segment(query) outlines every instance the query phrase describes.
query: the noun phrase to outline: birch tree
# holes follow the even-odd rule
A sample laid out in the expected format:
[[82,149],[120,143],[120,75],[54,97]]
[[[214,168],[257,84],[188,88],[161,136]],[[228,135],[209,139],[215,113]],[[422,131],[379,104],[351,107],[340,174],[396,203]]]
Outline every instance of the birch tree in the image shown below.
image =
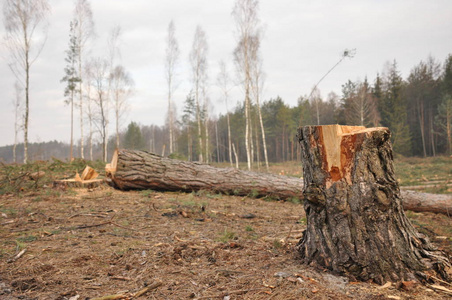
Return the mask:
[[258,0],[237,0],[234,6],[232,13],[236,26],[237,45],[234,51],[234,60],[239,78],[239,82],[242,84],[244,92],[245,123],[245,143],[248,169],[251,170],[253,156],[252,155],[252,137],[251,112],[252,75],[251,70],[251,54],[253,45],[253,37],[257,34],[259,22],[258,13]]
[[107,43],[108,51],[108,58],[104,61],[107,65],[107,71],[109,75],[107,77],[107,87],[104,104],[105,106],[104,111],[105,109],[105,133],[104,133],[107,140],[104,144],[103,142],[105,159],[108,157],[108,128],[109,120],[110,102],[114,102],[113,97],[114,93],[113,88],[113,75],[117,58],[120,58],[121,55],[119,46],[121,34],[121,28],[118,24],[111,29],[108,39]]
[[265,131],[261,110],[260,100],[260,96],[262,91],[264,80],[264,74],[262,68],[262,59],[259,52],[260,44],[260,31],[257,31],[255,35],[253,36],[251,46],[252,77],[252,89],[257,108],[260,127],[262,139],[264,155],[266,170],[269,171],[269,167],[267,149]]
[[94,118],[94,124],[99,131],[101,137],[103,153],[102,157],[105,162],[107,161],[107,136],[108,132],[107,129],[109,122],[109,117],[108,119],[109,111],[109,100],[108,96],[109,90],[109,62],[102,58],[94,58],[90,63],[90,73],[89,78],[91,78],[91,84],[93,89],[94,97],[94,102],[97,108],[97,112]]
[[5,43],[10,52],[10,59],[9,66],[15,77],[21,84],[24,89],[25,95],[24,128],[23,126],[24,136],[24,162],[28,162],[28,138],[30,95],[30,71],[31,67],[38,57],[45,43],[47,30],[46,19],[50,12],[50,6],[47,0],[4,0],[3,5],[3,21],[5,28]]
[[177,84],[175,81],[176,77],[175,69],[178,61],[180,52],[177,41],[175,37],[175,26],[173,21],[169,22],[168,30],[167,43],[165,64],[166,70],[166,76],[168,91],[168,112],[169,134],[169,143],[170,153],[173,153],[174,149],[174,123],[175,123],[172,105],[172,99],[174,91],[176,90]]
[[120,145],[120,137],[119,133],[120,127],[120,123],[122,118],[127,111],[128,107],[127,103],[127,99],[131,96],[133,88],[133,81],[130,75],[123,66],[116,66],[112,73],[110,74],[110,78],[112,90],[112,97],[114,106],[115,120],[116,144],[116,148],[118,149]]
[[80,79],[78,83],[79,104],[80,116],[80,134],[81,132],[80,141],[80,153],[82,160],[84,157],[84,124],[83,119],[84,114],[83,109],[83,100],[85,96],[85,92],[83,90],[83,66],[85,62],[85,55],[87,48],[88,43],[90,39],[94,36],[94,26],[93,17],[92,13],[91,6],[88,0],[75,0],[74,18],[77,26],[75,31],[76,33],[78,64],[78,73]]
[[13,104],[14,110],[14,136],[13,155],[13,159],[14,163],[17,163],[17,158],[16,151],[18,140],[18,136],[23,124],[22,107],[23,109],[22,99],[23,95],[22,94],[23,90],[18,82],[16,81],[14,85],[14,88],[15,92],[12,104]]
[[94,112],[94,100],[91,94],[92,88],[91,90],[92,76],[92,68],[90,63],[86,63],[84,66],[84,75],[85,80],[84,85],[85,91],[84,95],[84,99],[86,102],[86,116],[88,120],[88,126],[89,132],[88,136],[89,150],[89,155],[91,162],[93,159],[93,130],[95,113]]
[[230,78],[226,68],[226,65],[224,61],[220,61],[219,65],[220,69],[220,72],[217,77],[217,84],[220,88],[222,90],[223,98],[224,101],[226,106],[226,110],[227,114],[226,113],[227,125],[228,147],[228,154],[229,160],[231,167],[233,166],[232,149],[231,133],[230,118],[230,114],[228,104],[229,97],[229,93],[231,89],[230,84]]
[[203,106],[201,105],[202,89],[202,85],[207,75],[207,55],[208,47],[206,39],[206,35],[203,29],[198,25],[196,29],[191,52],[190,53],[189,58],[192,69],[192,78],[195,102],[196,110],[196,116],[198,139],[198,148],[199,146],[198,158],[200,162],[204,162],[203,151],[204,147],[203,146],[202,121],[202,112],[201,110]]

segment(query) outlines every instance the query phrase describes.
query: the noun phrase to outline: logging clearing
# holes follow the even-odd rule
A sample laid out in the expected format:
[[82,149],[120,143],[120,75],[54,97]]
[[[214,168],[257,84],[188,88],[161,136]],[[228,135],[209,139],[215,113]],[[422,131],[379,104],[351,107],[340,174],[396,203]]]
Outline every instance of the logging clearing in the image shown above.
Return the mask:
[[[221,299],[228,295],[235,299],[297,299],[301,298],[336,299],[376,299],[392,297],[403,299],[448,299],[450,286],[444,283],[425,286],[411,282],[389,282],[381,286],[366,282],[353,282],[346,277],[333,275],[302,264],[294,254],[294,249],[307,225],[303,207],[296,201],[267,201],[251,197],[220,194],[204,190],[188,193],[148,190],[131,190],[126,192],[112,188],[104,183],[94,187],[52,186],[54,179],[72,178],[77,171],[82,174],[87,162],[77,160],[69,164],[56,160],[24,165],[4,165],[0,170],[0,249],[0,296],[12,300],[28,298],[48,299],[93,298],[115,295],[131,297],[146,292],[142,297],[159,299],[210,298]],[[432,213],[418,213],[409,211],[407,215],[417,230],[428,236],[435,246],[450,254],[452,249],[450,217]],[[283,165],[270,165],[270,171],[277,173],[295,174],[302,168],[294,163]],[[105,166],[96,162],[88,162],[103,177]],[[28,176],[41,171],[43,176]]]

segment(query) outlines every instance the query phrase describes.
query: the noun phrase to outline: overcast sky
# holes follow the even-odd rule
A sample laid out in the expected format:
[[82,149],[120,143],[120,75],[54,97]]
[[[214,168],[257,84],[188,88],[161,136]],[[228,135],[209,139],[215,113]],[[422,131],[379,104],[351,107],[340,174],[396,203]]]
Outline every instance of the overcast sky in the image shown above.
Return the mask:
[[[371,83],[378,72],[382,72],[386,62],[396,60],[402,75],[405,79],[412,68],[430,55],[442,63],[452,51],[452,0],[329,0],[261,0],[259,14],[265,34],[262,43],[263,68],[266,75],[263,99],[267,100],[279,96],[289,105],[294,106],[300,96],[309,94],[315,84],[340,58],[344,50],[356,48],[356,54],[354,58],[344,60],[320,83],[319,88],[324,99],[332,90],[340,96],[342,84],[349,80],[363,80],[366,75]],[[116,25],[121,26],[123,33],[120,46],[121,56],[120,62],[130,73],[135,83],[135,94],[129,99],[130,109],[123,123],[125,127],[132,119],[144,125],[163,125],[167,108],[166,83],[164,75],[164,60],[168,25],[171,20],[175,21],[176,35],[181,53],[176,78],[180,83],[173,100],[180,114],[185,99],[191,88],[188,58],[196,26],[200,25],[206,33],[209,50],[208,55],[210,84],[209,93],[213,114],[225,113],[224,106],[220,101],[219,89],[215,86],[219,60],[225,60],[232,77],[234,73],[232,53],[236,43],[233,20],[230,16],[235,0],[151,0],[91,0],[97,38],[91,42],[91,56],[105,56],[109,31]],[[50,17],[47,43],[31,70],[29,142],[57,140],[69,143],[70,131],[70,108],[64,104],[64,84],[59,81],[64,76],[65,58],[68,42],[69,23],[73,15],[73,0],[51,0],[52,13]],[[8,54],[4,46],[0,44],[0,146],[14,144],[14,118],[12,101],[14,96],[14,77],[9,69],[5,58]],[[240,88],[234,88],[231,105],[242,100]],[[75,140],[80,137],[78,121],[75,125]],[[0,35],[4,37],[4,27],[1,23]]]

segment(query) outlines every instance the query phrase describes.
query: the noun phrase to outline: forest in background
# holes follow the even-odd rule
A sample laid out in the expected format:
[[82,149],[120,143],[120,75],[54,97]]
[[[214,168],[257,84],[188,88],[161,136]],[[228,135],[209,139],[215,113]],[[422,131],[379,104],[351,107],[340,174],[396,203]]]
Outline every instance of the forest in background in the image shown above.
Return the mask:
[[[180,51],[173,21],[169,22],[166,41],[165,72],[168,105],[165,126],[131,123],[125,128],[120,126],[135,88],[131,75],[118,59],[122,32],[120,25],[111,29],[104,54],[97,57],[90,57],[87,50],[93,38],[94,26],[93,15],[89,0],[75,0],[73,17],[69,22],[69,36],[62,82],[66,84],[64,101],[71,111],[70,146],[57,141],[36,143],[28,143],[29,87],[30,69],[34,60],[29,61],[35,45],[43,48],[45,41],[34,37],[36,27],[45,36],[47,26],[42,26],[52,10],[47,0],[22,3],[16,0],[8,0],[3,4],[4,23],[6,31],[5,43],[11,55],[8,62],[16,78],[14,106],[15,118],[15,145],[0,147],[0,159],[7,163],[37,160],[82,158],[109,160],[115,148],[143,149],[165,156],[200,162],[228,162],[233,166],[246,161],[249,169],[254,169],[270,162],[280,162],[300,159],[296,135],[298,126],[332,124],[388,127],[391,131],[394,152],[406,156],[421,156],[452,155],[452,53],[442,62],[431,56],[415,65],[407,77],[402,79],[396,60],[387,63],[373,83],[366,80],[349,80],[343,84],[341,95],[331,92],[324,98],[317,86],[345,57],[353,58],[355,50],[345,50],[339,62],[320,79],[308,96],[300,96],[296,106],[290,106],[277,95],[262,100],[265,80],[261,47],[263,31],[259,13],[259,0],[236,0],[231,15],[234,20],[236,44],[231,54],[235,72],[229,75],[225,62],[220,62],[220,71],[216,76],[216,84],[209,81],[207,34],[201,26],[197,26],[188,60],[191,86],[184,102],[182,113],[178,116],[173,97],[178,86],[177,67],[180,62]],[[218,116],[212,114],[212,102],[208,91],[214,85],[222,91],[221,99],[226,105],[226,111]],[[229,93],[233,87],[240,89],[243,94],[233,99]],[[81,139],[74,141],[74,123],[78,123]],[[23,144],[17,141],[21,130],[24,134]],[[229,110],[228,102],[237,104]]]
[[[280,162],[300,159],[296,135],[298,126],[318,124],[322,125],[331,124],[375,126],[387,126],[391,129],[394,151],[405,156],[430,156],[451,154],[452,88],[452,54],[441,64],[431,57],[413,67],[408,77],[403,79],[397,69],[396,61],[386,66],[384,71],[373,83],[350,80],[343,85],[342,96],[331,93],[324,100],[318,91],[314,91],[312,98],[300,97],[297,106],[290,107],[278,96],[262,102],[261,111],[265,132],[269,162]],[[168,146],[169,141],[168,126],[145,125],[132,122],[120,132],[120,145],[125,148],[147,150],[158,154],[186,160],[198,160],[199,149],[195,107],[193,95],[189,94],[184,103],[184,114],[178,117],[174,127],[175,150],[170,154]],[[203,149],[206,162],[236,162],[235,153],[240,162],[247,161],[244,140],[245,119],[243,102],[237,101],[237,105],[229,113],[232,150],[232,160],[229,155],[227,113],[203,123],[202,139],[206,133],[210,136],[208,150]],[[47,160],[52,158],[67,159],[69,152],[69,144],[54,141],[30,144],[31,159],[36,160]],[[256,105],[252,105],[251,114],[253,137],[253,159],[256,164],[263,164],[263,151]],[[102,158],[102,144],[94,142],[93,157],[89,155],[89,149],[85,149],[85,157],[95,160]],[[13,162],[12,146],[0,147],[0,157],[6,162]],[[108,142],[109,154],[116,148],[116,136],[111,135]],[[18,144],[17,159],[21,162],[22,144]],[[79,143],[74,152],[79,153]]]

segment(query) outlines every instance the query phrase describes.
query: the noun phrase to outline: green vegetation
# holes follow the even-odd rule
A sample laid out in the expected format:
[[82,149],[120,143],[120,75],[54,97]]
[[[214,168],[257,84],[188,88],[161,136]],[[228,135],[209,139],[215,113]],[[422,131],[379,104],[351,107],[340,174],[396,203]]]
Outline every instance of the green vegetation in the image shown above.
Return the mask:
[[446,185],[452,181],[452,158],[444,156],[425,158],[397,156],[394,161],[395,173],[401,186],[416,186],[427,185],[429,186],[422,190],[423,192],[436,193],[451,193],[451,187]]
[[229,241],[237,238],[235,232],[228,230],[230,229],[225,228],[224,230],[219,236],[216,240],[220,242],[221,242],[225,243]]
[[[100,174],[104,174],[105,163],[98,161],[88,161],[80,159],[76,159],[70,163],[53,158],[52,161],[37,161],[33,163],[21,164],[0,164],[0,195],[13,193],[19,195],[24,192],[36,191],[46,187],[52,187],[54,180],[74,177],[76,172],[81,173],[86,166],[88,165],[95,169]],[[43,196],[50,197],[59,197],[61,192],[47,189]],[[43,199],[36,198],[35,201],[39,201]]]

